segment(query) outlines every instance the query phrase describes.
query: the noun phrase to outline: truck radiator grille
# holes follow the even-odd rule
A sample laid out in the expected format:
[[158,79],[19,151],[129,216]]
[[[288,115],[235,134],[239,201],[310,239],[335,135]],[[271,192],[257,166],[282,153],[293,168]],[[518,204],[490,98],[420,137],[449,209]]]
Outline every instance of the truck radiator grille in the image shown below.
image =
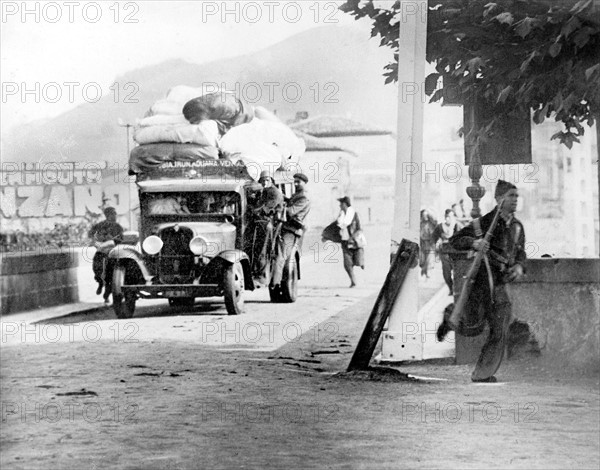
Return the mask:
[[159,256],[158,270],[159,278],[162,283],[174,284],[187,283],[192,283],[194,278],[194,256],[189,247],[189,243],[193,237],[193,233],[189,228],[181,227],[177,230],[172,227],[161,230],[160,237],[163,242],[163,247]]

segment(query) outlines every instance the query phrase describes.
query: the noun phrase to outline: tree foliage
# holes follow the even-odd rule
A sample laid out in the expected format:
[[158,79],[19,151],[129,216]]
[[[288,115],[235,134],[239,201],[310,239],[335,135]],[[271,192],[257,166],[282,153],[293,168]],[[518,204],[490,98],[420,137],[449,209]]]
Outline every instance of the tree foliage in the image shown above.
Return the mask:
[[[552,136],[570,148],[584,132],[583,122],[590,126],[600,117],[600,2],[592,0],[554,2],[547,0],[500,0],[493,2],[486,0],[429,0],[426,60],[436,66],[436,71],[426,78],[425,87],[431,103],[458,94],[463,102],[475,98],[509,115],[532,109],[534,122],[539,124],[552,115],[564,125],[564,130]],[[372,1],[360,0],[348,0],[339,8],[357,18],[369,17],[373,23],[371,35],[381,37],[381,46],[391,47],[394,58],[385,68],[386,83],[396,81],[398,74],[399,29],[403,15],[401,2],[396,1],[385,9],[376,7]],[[492,132],[498,120],[494,117],[481,124],[481,131]]]

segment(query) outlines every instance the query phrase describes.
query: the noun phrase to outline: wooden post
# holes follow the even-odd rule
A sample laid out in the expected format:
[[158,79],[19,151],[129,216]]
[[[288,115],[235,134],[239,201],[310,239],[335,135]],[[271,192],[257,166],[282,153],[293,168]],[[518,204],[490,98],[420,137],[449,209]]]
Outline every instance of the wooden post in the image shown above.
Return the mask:
[[[403,239],[419,243],[420,224],[424,101],[425,59],[427,32],[427,0],[401,1],[401,18],[399,35],[398,108],[396,171],[394,219],[392,233],[392,244]],[[389,361],[397,361],[422,358],[423,345],[419,337],[405,335],[406,328],[414,329],[418,324],[418,285],[419,273],[417,267],[408,270],[403,288],[390,314],[388,332],[383,339],[382,358]]]
[[415,266],[418,262],[418,244],[403,239],[396,254],[383,286],[379,293],[378,297],[348,367],[347,371],[368,369],[369,363],[390,313],[410,268]]
[[[597,143],[597,157],[598,157],[596,162],[597,166],[598,182],[598,186],[599,194],[600,196],[600,113],[595,116],[596,135]],[[599,225],[600,223],[600,203],[599,205]],[[599,255],[600,253],[600,246],[599,247]],[[600,245],[600,240],[598,244]]]

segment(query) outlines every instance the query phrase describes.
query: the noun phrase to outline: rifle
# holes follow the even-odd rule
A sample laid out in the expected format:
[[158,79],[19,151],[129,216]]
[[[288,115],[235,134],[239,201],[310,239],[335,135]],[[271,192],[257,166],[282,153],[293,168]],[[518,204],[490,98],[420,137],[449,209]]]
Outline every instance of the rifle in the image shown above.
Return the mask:
[[[452,329],[457,331],[459,327],[459,323],[473,287],[475,281],[475,277],[480,267],[485,255],[484,251],[477,251],[474,259],[467,273],[464,277],[464,281],[461,290],[460,294],[455,304],[448,321]],[[497,210],[492,222],[483,239],[488,243],[498,222],[504,200],[504,198],[498,201]]]

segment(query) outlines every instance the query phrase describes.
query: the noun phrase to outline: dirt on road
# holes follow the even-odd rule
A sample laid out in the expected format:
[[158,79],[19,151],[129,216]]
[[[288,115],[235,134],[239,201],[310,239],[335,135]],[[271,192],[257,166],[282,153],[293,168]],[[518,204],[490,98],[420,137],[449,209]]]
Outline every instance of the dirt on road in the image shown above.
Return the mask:
[[142,469],[323,468],[381,469],[448,468],[597,469],[600,465],[599,375],[557,368],[544,359],[523,358],[505,363],[498,374],[499,384],[473,384],[469,381],[471,366],[457,366],[445,361],[401,365],[398,370],[422,378],[410,381],[384,374],[348,374],[344,372],[375,298],[373,294],[328,319],[341,326],[334,334],[326,330],[328,322],[274,352],[230,348],[226,351],[187,341],[155,339],[130,343],[112,341],[29,344],[2,348],[2,452],[0,463],[3,469],[74,469],[89,468]]

